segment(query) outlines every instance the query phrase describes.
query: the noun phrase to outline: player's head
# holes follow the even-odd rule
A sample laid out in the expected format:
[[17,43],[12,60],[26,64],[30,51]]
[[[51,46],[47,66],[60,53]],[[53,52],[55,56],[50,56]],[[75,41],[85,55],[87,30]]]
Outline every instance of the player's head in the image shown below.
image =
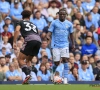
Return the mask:
[[65,8],[63,8],[59,10],[59,17],[60,21],[62,21],[63,22],[66,18],[67,13]]
[[24,10],[21,14],[23,19],[27,18],[30,19],[31,13],[32,12],[28,10]]

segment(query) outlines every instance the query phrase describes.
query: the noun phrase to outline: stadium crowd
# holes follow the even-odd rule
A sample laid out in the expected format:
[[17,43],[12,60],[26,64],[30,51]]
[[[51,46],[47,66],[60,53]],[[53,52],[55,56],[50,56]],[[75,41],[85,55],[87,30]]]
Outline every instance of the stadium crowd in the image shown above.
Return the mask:
[[[33,13],[32,14],[30,20],[30,21],[37,26],[42,41],[40,50],[39,51],[38,56],[34,56],[32,59],[31,63],[27,63],[27,66],[32,68],[32,70],[30,73],[32,77],[31,81],[49,81],[53,79],[54,78],[55,82],[58,78],[62,79],[63,78],[67,78],[69,82],[70,81],[91,81],[100,80],[100,0],[0,0],[0,79],[1,81],[5,81],[9,80],[10,81],[19,81],[24,80],[26,76],[24,72],[23,73],[18,63],[18,56],[24,42],[24,38],[20,35],[16,43],[17,43],[17,49],[13,49],[13,40],[14,32],[16,25],[18,21],[22,20],[22,16],[21,13],[24,9],[29,10]],[[74,51],[72,47],[73,45],[71,41],[71,38],[69,36],[69,49],[68,47],[69,53],[69,58],[67,62],[68,66],[64,74],[64,68],[65,68],[61,57],[59,60],[60,54],[57,59],[54,59],[52,51],[52,45],[53,40],[48,40],[47,37],[48,30],[52,32],[52,27],[50,27],[51,23],[53,25],[54,21],[59,18],[59,9],[61,9],[62,8],[63,8],[67,11],[66,20],[72,24],[73,36],[73,37],[75,45]],[[55,56],[56,54],[57,56],[58,52],[56,49],[54,52]],[[67,28],[70,26],[62,26]],[[59,31],[58,32],[60,35]]]

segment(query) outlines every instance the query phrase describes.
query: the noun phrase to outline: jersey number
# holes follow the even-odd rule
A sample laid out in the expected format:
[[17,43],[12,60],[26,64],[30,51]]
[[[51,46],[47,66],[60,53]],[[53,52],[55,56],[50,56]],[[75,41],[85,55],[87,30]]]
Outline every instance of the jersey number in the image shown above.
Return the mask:
[[32,30],[37,33],[36,26],[30,23],[26,22],[23,23],[26,25],[25,30],[27,31],[31,31]]

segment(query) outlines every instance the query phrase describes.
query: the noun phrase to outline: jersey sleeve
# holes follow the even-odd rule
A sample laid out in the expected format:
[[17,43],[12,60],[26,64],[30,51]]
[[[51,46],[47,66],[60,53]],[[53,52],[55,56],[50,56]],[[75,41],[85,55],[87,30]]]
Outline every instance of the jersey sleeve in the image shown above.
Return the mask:
[[49,32],[53,32],[54,28],[54,23],[56,22],[52,22],[48,30]]
[[17,21],[16,26],[21,26],[21,21]]

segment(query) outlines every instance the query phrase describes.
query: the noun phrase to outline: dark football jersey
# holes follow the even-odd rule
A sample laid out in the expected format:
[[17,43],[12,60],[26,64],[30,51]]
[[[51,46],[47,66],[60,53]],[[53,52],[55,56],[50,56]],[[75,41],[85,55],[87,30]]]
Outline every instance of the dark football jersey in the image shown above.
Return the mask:
[[32,23],[29,21],[23,20],[19,22],[16,24],[21,26],[20,32],[25,41],[29,41],[34,40],[41,42],[41,39],[38,33],[38,30],[36,26]]
[[35,25],[29,21],[23,20],[19,22],[16,24],[21,26],[20,32],[23,37],[24,38],[28,36],[28,35],[37,34],[38,34],[38,30],[36,26],[37,25]]

